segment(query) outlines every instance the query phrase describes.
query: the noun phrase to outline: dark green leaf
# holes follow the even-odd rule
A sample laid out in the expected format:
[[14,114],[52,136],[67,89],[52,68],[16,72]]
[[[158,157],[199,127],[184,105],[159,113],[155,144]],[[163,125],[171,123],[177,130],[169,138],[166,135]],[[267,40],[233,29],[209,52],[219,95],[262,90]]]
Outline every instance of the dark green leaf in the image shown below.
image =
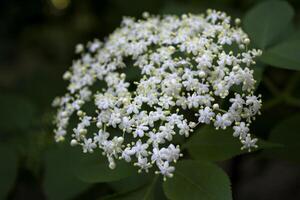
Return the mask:
[[173,178],[168,179],[163,185],[164,191],[167,197],[172,200],[181,200],[185,199],[192,200],[228,200],[232,199],[231,191],[230,186],[230,181],[227,176],[223,171],[213,164],[204,162],[187,160],[183,160],[176,165],[176,169]]
[[116,168],[112,170],[112,169],[109,168],[107,158],[103,156],[100,152],[95,152],[92,154],[85,154],[81,153],[82,155],[80,160],[78,161],[73,161],[73,170],[77,177],[81,180],[88,183],[94,183],[109,182],[119,180],[135,174],[137,173],[137,169],[132,166],[124,161],[120,161],[116,159]]
[[18,153],[25,158],[22,163],[26,169],[31,171],[36,177],[39,177],[41,170],[43,166],[42,161],[45,148],[49,143],[47,136],[49,136],[48,132],[40,131],[32,131],[28,134],[27,134],[22,137],[17,137],[13,138],[13,140],[14,144],[17,149]]
[[256,82],[255,87],[257,88],[260,84],[263,77],[263,74],[265,70],[266,66],[260,62],[258,62],[253,68],[254,71],[253,76]]
[[108,183],[117,193],[121,193],[130,191],[135,190],[139,188],[148,184],[153,179],[153,175],[149,173],[145,173],[141,174],[136,174],[132,176],[116,181]]
[[155,200],[157,199],[162,200],[166,199],[163,193],[161,185],[161,177],[160,177],[157,175],[156,175],[147,183],[149,184],[143,184],[136,188],[132,190],[121,192],[107,197],[102,200]]
[[270,136],[270,140],[271,142],[275,142],[283,145],[283,147],[281,148],[272,149],[268,151],[273,157],[277,158],[281,158],[293,161],[300,162],[299,150],[300,148],[300,128],[299,124],[300,120],[300,115],[298,114],[283,121],[276,126],[272,131]]
[[[219,161],[229,159],[239,154],[248,153],[248,150],[241,150],[241,144],[238,138],[234,138],[232,135],[233,131],[229,129],[225,130],[215,130],[214,128],[206,126],[206,127],[201,128],[197,131],[194,134],[184,146],[186,148],[193,158],[200,160]],[[259,138],[258,145],[259,146],[257,149],[253,149],[253,151],[263,148],[269,148],[276,147],[276,145],[264,141]]]
[[8,145],[0,144],[0,155],[1,159],[0,170],[0,199],[5,199],[7,195],[12,188],[14,184],[16,178],[17,172],[17,157],[15,153],[12,148],[11,149]]
[[24,130],[28,128],[32,125],[35,112],[35,108],[33,104],[31,102],[24,98],[20,96],[10,95],[1,95],[0,98],[0,109],[1,113],[0,122],[0,130],[4,131],[9,131]]
[[261,61],[272,66],[287,69],[296,70],[300,70],[300,38],[296,39],[288,40],[264,52],[261,58]]
[[254,42],[255,46],[264,49],[269,46],[273,44],[286,30],[290,23],[294,15],[293,8],[285,1],[266,1],[259,4],[249,11],[246,15],[243,21],[245,30],[249,35],[252,41]]
[[81,155],[77,153],[74,148],[68,147],[66,146],[68,145],[60,146],[55,145],[55,147],[48,150],[45,156],[45,172],[44,185],[46,194],[49,200],[63,200],[70,199],[74,197],[82,192],[87,189],[91,185],[81,181],[72,173],[72,169],[71,165],[76,164],[69,161],[72,156],[72,160],[79,159]]

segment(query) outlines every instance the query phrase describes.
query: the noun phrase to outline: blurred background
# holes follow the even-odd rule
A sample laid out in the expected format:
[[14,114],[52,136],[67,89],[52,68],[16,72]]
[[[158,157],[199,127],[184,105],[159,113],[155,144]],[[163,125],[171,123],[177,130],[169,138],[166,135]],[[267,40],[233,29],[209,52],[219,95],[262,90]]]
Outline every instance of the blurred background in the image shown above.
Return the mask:
[[[201,13],[209,7],[225,11],[231,16],[243,18],[244,14],[259,1],[249,0],[103,0],[0,0],[0,157],[0,199],[10,199],[14,200],[25,199],[100,199],[107,194],[111,194],[115,191],[113,185],[103,184],[84,184],[78,183],[72,178],[65,178],[69,172],[61,171],[63,160],[59,152],[49,152],[49,148],[53,145],[52,118],[54,111],[51,107],[51,103],[54,97],[64,94],[66,83],[62,81],[62,74],[71,65],[74,54],[74,48],[77,43],[84,43],[95,38],[103,39],[119,25],[123,15],[140,17],[145,10],[155,14]],[[300,179],[299,156],[299,141],[292,138],[289,142],[293,143],[289,153],[295,155],[290,159],[286,156],[272,156],[265,152],[241,156],[237,156],[230,160],[219,163],[228,174],[232,182],[233,198],[239,200],[261,200],[300,199]],[[263,72],[262,81],[258,88],[258,92],[262,94],[265,103],[262,114],[253,124],[253,132],[261,138],[268,139],[272,131],[279,123],[292,117],[300,111],[300,83],[299,72],[267,67]],[[296,14],[293,22],[297,28],[300,23],[300,0],[289,0]],[[282,134],[288,134],[292,132],[300,135],[299,128],[286,125],[284,129],[278,130]],[[287,90],[293,93],[293,97],[285,101],[274,97]]]

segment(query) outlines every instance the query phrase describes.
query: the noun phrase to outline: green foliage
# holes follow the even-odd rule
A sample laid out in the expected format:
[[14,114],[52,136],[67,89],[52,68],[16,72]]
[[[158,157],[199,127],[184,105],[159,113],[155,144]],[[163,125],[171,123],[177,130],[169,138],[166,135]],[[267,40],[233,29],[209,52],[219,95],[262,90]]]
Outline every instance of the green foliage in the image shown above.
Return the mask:
[[[237,155],[247,153],[249,152],[245,150],[241,150],[241,145],[240,141],[232,136],[233,130],[229,129],[223,130],[215,130],[214,128],[207,126],[198,129],[194,134],[184,146],[188,151],[194,159],[200,160],[215,161],[219,161],[229,159]],[[269,143],[259,139],[258,144],[259,147],[256,149],[252,149],[255,151],[263,148],[267,148],[276,147],[277,145]]]
[[135,190],[150,183],[153,178],[153,175],[147,174],[145,173],[141,174],[137,173],[133,175],[113,182],[108,183],[110,187],[114,189],[117,193],[122,193]]
[[232,199],[231,191],[230,186],[230,182],[227,176],[223,171],[213,164],[204,162],[188,160],[184,160],[179,162],[176,166],[176,170],[173,178],[166,181],[163,185],[164,191],[167,197],[172,200],[181,200],[185,199],[194,200],[228,200]]
[[23,97],[15,95],[0,95],[0,108],[1,112],[0,121],[0,131],[1,129],[3,134],[4,133],[15,131],[26,130],[32,125],[36,110],[35,107],[30,101]]
[[162,200],[166,199],[163,193],[161,186],[161,179],[162,178],[157,175],[150,180],[149,180],[147,184],[141,184],[133,189],[120,192],[117,192],[116,194],[103,198],[103,200],[154,200],[158,199]]
[[26,169],[33,173],[34,176],[38,177],[40,174],[41,170],[43,170],[43,166],[42,164],[44,149],[47,144],[47,139],[48,133],[42,132],[37,132],[31,132],[27,134],[26,134],[22,137],[15,138],[13,141],[14,142],[13,146],[17,149],[19,156],[23,158],[23,162],[21,162],[25,165]]
[[80,157],[80,153],[75,149],[70,147],[62,146],[55,145],[55,146],[47,151],[45,157],[45,169],[44,186],[47,197],[50,200],[64,200],[73,198],[88,188],[91,185],[81,181],[73,174],[72,167],[70,167],[77,163],[71,162],[81,158]]
[[293,8],[285,1],[266,1],[257,5],[251,10],[245,16],[243,21],[245,30],[249,35],[251,39],[254,43],[257,48],[265,49],[271,45],[280,38],[281,34],[285,32],[287,27],[289,26],[294,14]]
[[166,199],[162,189],[162,177],[158,175],[155,175],[143,173],[144,174],[136,174],[132,176],[114,182],[110,182],[109,185],[114,189],[115,193],[111,195],[109,195],[103,198],[105,200],[118,200],[122,199],[138,200],[142,199],[145,200],[158,199],[162,200]]
[[300,40],[299,38],[297,39],[293,39],[285,41],[269,49],[265,52],[263,54],[261,59],[263,62],[272,66],[287,69],[296,70],[300,70]]
[[253,76],[256,81],[256,85],[255,83],[256,89],[259,86],[262,80],[264,71],[265,71],[265,67],[266,68],[264,64],[260,62],[258,62],[253,68],[254,72]]
[[299,150],[300,148],[300,128],[299,124],[300,120],[300,114],[298,114],[284,120],[275,127],[272,131],[270,135],[270,141],[278,143],[283,145],[283,147],[282,148],[272,149],[272,151],[268,151],[272,157],[277,158],[281,158],[297,162],[300,162]]
[[[100,154],[96,156],[94,155],[83,155],[79,162],[74,165],[74,169],[73,167],[74,172],[79,179],[83,181],[88,183],[109,182],[119,180],[121,179],[137,173],[137,170],[133,167],[124,161],[116,161],[116,168],[112,170],[108,167],[108,163],[105,157],[99,153]],[[96,154],[98,153],[93,153]]]
[[15,182],[15,181],[17,174],[17,168],[18,166],[16,153],[14,151],[9,145],[7,145],[0,143],[0,156],[1,160],[0,169],[0,199],[5,199],[12,188]]

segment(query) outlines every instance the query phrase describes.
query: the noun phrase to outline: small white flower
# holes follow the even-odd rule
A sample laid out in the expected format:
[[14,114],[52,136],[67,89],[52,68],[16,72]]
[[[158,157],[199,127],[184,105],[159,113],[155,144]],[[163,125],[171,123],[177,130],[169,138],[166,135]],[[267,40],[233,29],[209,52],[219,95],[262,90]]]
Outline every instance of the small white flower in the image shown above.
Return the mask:
[[244,103],[245,105],[245,101],[243,98],[242,99],[240,94],[236,94],[235,97],[236,98],[230,98],[229,102],[230,101],[232,103],[230,109],[234,109],[234,110],[243,108]]
[[75,51],[78,55],[79,53],[83,52],[84,48],[85,47],[81,44],[77,44],[75,50]]
[[98,49],[100,48],[101,44],[101,42],[96,39],[92,42],[90,43],[89,44],[89,50],[90,52],[94,52]]
[[167,161],[163,162],[162,164],[158,164],[158,166],[160,170],[160,172],[158,172],[165,176],[170,178],[173,177],[173,172],[175,171],[175,167],[173,166],[169,166],[169,162]]
[[260,110],[261,106],[261,100],[259,100],[257,96],[247,96],[246,105],[249,105],[250,107],[251,112],[252,110],[253,115],[254,115]]
[[131,160],[131,156],[135,154],[135,151],[128,147],[124,149],[122,153],[122,156],[121,156],[126,162],[130,162]]
[[165,95],[159,98],[159,103],[157,104],[161,106],[165,109],[169,109],[171,107],[169,106],[174,106],[175,104],[173,100],[172,102],[172,97]]
[[166,160],[170,161],[168,162],[177,161],[179,159],[180,155],[180,151],[179,146],[176,146],[176,147],[172,144],[170,144],[167,149],[168,151],[166,153]]
[[137,157],[142,156],[147,156],[148,154],[147,148],[150,146],[148,144],[144,144],[140,141],[142,140],[138,140],[134,146],[133,145],[132,149],[135,153]]
[[199,116],[198,121],[201,123],[209,124],[212,119],[215,115],[215,114],[210,107],[205,107],[204,109],[200,109],[199,112]]
[[136,104],[130,104],[127,108],[127,112],[126,110],[127,114],[135,113],[136,115],[139,111],[139,106]]
[[239,137],[243,139],[246,137],[249,131],[249,129],[246,125],[245,122],[240,122],[242,123],[238,123],[240,124],[236,126],[233,126],[234,131],[233,136],[235,137]]
[[95,134],[94,138],[94,142],[99,144],[101,146],[104,142],[105,140],[106,142],[110,134],[109,133],[104,131],[100,129],[98,132],[98,134]]
[[139,167],[140,167],[140,170],[146,170],[144,171],[148,172],[150,167],[152,166],[151,163],[149,163],[147,158],[146,157],[142,158],[144,157],[138,157],[138,162],[134,164]]
[[141,125],[138,125],[134,133],[134,137],[138,137],[136,136],[140,137],[143,137],[145,132],[145,131],[149,130],[149,127],[148,127],[143,124],[139,124]]
[[113,108],[114,104],[114,100],[113,100],[112,96],[107,95],[105,96],[101,94],[95,95],[96,99],[95,97],[95,103],[98,107],[100,110],[104,110],[109,108]]
[[84,139],[83,150],[84,153],[88,153],[86,152],[92,153],[97,146],[90,137],[89,139]]
[[230,119],[229,114],[225,113],[227,114],[220,115],[222,114],[218,114],[216,117],[216,121],[215,119],[214,126],[217,128],[226,129],[226,127],[230,126],[232,122]]
[[247,134],[246,138],[241,141],[243,145],[241,148],[242,150],[244,149],[248,149],[248,151],[251,151],[251,148],[257,148],[258,146],[256,144],[257,140],[258,142],[257,138],[252,139],[250,135],[251,134]]

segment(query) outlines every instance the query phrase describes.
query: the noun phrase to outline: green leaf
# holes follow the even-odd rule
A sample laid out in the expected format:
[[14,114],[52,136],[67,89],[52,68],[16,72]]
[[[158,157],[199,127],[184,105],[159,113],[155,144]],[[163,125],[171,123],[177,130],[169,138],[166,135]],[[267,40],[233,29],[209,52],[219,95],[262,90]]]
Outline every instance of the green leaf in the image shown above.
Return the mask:
[[12,95],[1,95],[0,98],[0,109],[1,113],[0,122],[0,130],[7,132],[12,131],[25,130],[31,126],[33,122],[35,114],[35,108],[33,104],[31,102],[24,98],[20,96]]
[[122,68],[122,72],[126,74],[126,80],[129,81],[136,81],[140,80],[142,76],[141,74],[141,70],[137,67],[131,66],[132,67],[127,67],[123,69]]
[[[104,198],[102,199],[105,200],[154,200],[158,199],[161,200],[165,200],[166,198],[162,190],[161,185],[161,179],[162,178],[157,175],[156,175],[146,184],[142,184],[138,187],[134,189],[117,193]],[[138,175],[141,176],[143,175]]]
[[118,193],[122,193],[135,190],[139,188],[148,184],[153,179],[153,175],[149,173],[145,174],[136,174],[132,176],[124,178],[120,180],[108,183],[108,185]]
[[184,199],[193,200],[231,200],[232,198],[230,186],[230,181],[226,174],[219,168],[215,165],[210,163],[188,160],[182,160],[176,165],[176,169],[173,178],[168,179],[164,182],[163,187],[165,193],[168,198],[172,200],[180,200]]
[[17,174],[17,156],[13,149],[7,145],[1,144],[0,145],[0,155],[1,159],[0,170],[0,199],[6,199],[7,196],[9,192],[12,188],[14,184]]
[[72,156],[72,160],[80,159],[81,155],[73,148],[69,147],[65,144],[61,146],[56,145],[52,148],[47,151],[45,157],[45,169],[44,186],[46,194],[49,200],[63,200],[70,199],[76,196],[88,188],[90,185],[79,180],[73,173],[71,165],[76,164],[70,162]]
[[249,35],[252,41],[254,42],[255,46],[264,49],[270,45],[274,44],[286,30],[290,23],[294,15],[293,8],[285,1],[266,1],[259,4],[249,11],[246,15],[243,21],[245,30]]
[[288,40],[280,44],[279,44],[263,53],[262,58],[261,56],[261,61],[272,66],[287,69],[296,70],[300,70],[300,39],[298,38],[294,39]]
[[23,159],[22,160],[22,166],[28,170],[34,175],[37,177],[40,177],[40,174],[43,167],[43,156],[45,149],[45,148],[49,143],[49,133],[45,131],[38,131],[32,130],[27,134],[20,137],[14,137],[12,141],[14,146]]
[[[225,160],[244,153],[248,153],[248,150],[241,150],[241,144],[238,138],[235,138],[232,136],[233,130],[228,129],[224,130],[215,130],[214,128],[207,126],[199,129],[194,134],[184,146],[188,151],[192,157],[198,160],[219,161]],[[264,148],[269,148],[276,147],[277,145],[269,143],[260,139],[259,139],[258,143],[258,148],[252,150],[255,151]]]
[[271,132],[270,136],[270,140],[271,142],[275,142],[283,145],[283,147],[269,150],[266,152],[269,152],[272,157],[285,159],[297,162],[300,162],[299,149],[300,151],[300,128],[299,124],[300,120],[300,113],[289,118],[284,120],[276,126],[275,127]]
[[131,175],[133,175],[137,173],[137,169],[136,169],[131,165],[123,161],[116,160],[116,168],[112,170],[113,169],[110,169],[108,165],[107,158],[100,154],[95,152],[94,154],[84,154],[81,159],[80,161],[73,165],[73,170],[77,177],[81,180],[88,183],[95,183],[110,182],[122,179]]
[[254,71],[253,76],[256,81],[255,87],[257,88],[260,84],[263,77],[263,73],[264,73],[266,67],[263,63],[259,62],[257,62],[257,63],[253,68]]

